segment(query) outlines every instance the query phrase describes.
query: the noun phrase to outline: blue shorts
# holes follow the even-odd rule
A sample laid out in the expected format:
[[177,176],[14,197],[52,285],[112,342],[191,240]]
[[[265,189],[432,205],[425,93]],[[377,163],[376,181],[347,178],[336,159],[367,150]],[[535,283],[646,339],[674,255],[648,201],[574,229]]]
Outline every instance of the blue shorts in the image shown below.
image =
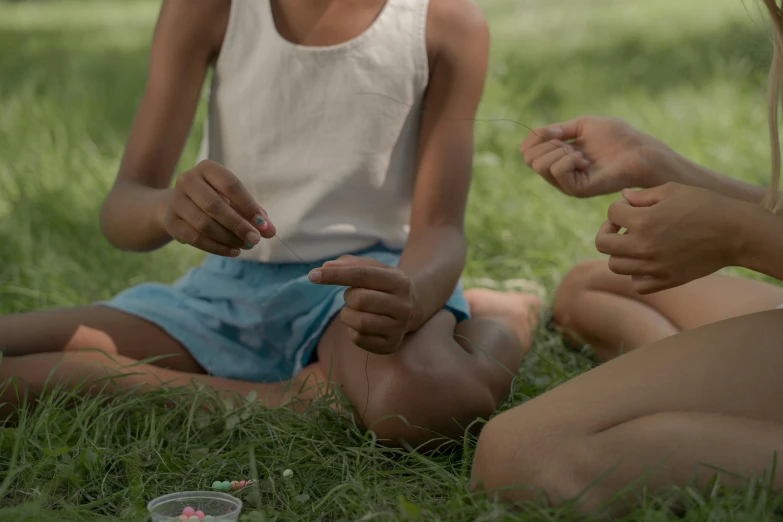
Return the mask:
[[[308,281],[307,274],[323,262],[292,264],[261,263],[209,255],[200,266],[192,269],[172,285],[145,283],[122,292],[110,301],[99,303],[144,319],[158,326],[182,344],[208,373],[219,377],[256,382],[274,382],[289,379],[315,360],[317,344],[326,329],[344,305],[344,287],[319,286]],[[459,284],[445,308],[453,313],[459,323],[469,317],[469,308]],[[395,267],[400,259],[400,252],[378,247],[354,254],[375,259]]]

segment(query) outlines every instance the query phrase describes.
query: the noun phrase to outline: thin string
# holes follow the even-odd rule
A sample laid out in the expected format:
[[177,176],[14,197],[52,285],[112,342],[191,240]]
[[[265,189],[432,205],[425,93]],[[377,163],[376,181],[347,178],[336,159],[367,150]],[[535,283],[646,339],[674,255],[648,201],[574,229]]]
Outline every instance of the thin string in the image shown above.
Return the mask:
[[[415,110],[424,115],[432,115],[441,117],[443,119],[451,121],[470,121],[482,123],[489,123],[504,122],[511,123],[524,128],[528,130],[543,141],[552,143],[551,142],[555,141],[550,138],[546,138],[537,133],[535,129],[517,120],[506,118],[480,119],[481,118],[463,118],[444,116],[437,112],[423,109],[381,93],[367,92],[356,93],[357,96],[374,96],[381,97],[398,104]],[[554,143],[561,148],[570,156],[577,159],[584,159],[570,152],[568,145],[564,143]]]
[[365,367],[364,369],[366,380],[367,397],[364,411],[362,415],[362,422],[365,422],[366,414],[369,406],[370,384],[368,369],[369,358],[370,352],[368,351],[366,355]]
[[[355,96],[375,96],[383,98],[414,110],[425,115],[435,115],[450,121],[470,121],[482,123],[492,123],[505,122],[514,124],[528,130],[543,141],[547,141],[554,144],[563,149],[568,156],[578,159],[584,159],[572,153],[567,144],[544,137],[537,133],[535,129],[519,121],[508,118],[495,118],[491,119],[471,118],[463,118],[444,116],[437,112],[423,109],[394,98],[383,93],[365,92],[358,92]],[[306,263],[306,261],[300,256],[283,240],[279,236],[275,236],[279,242],[285,246],[287,250],[297,258],[301,262]],[[345,186],[359,190],[359,188],[346,184]]]
[[284,241],[277,235],[275,235],[275,238],[281,243],[296,257],[303,263],[307,262],[301,257]]

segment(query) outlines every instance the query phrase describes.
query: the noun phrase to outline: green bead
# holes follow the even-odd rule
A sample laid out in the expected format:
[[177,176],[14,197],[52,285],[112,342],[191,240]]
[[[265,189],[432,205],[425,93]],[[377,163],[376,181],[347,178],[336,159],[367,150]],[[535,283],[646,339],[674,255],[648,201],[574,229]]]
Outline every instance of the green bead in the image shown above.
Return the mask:
[[214,481],[212,485],[212,488],[216,490],[220,490],[222,486],[222,482],[220,481]]
[[221,483],[221,487],[222,491],[227,492],[229,492],[231,487],[231,485],[229,481],[224,481]]

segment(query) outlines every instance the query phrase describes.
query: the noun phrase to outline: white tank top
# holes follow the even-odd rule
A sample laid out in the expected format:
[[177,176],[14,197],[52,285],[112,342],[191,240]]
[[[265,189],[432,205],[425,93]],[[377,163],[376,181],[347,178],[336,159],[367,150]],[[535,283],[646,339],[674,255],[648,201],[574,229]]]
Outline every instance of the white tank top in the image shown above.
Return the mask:
[[[429,0],[389,0],[371,26],[364,33],[342,44],[325,47],[299,46],[288,41],[277,32],[269,0],[233,0],[227,32],[214,72],[200,159],[208,158],[222,164],[239,177],[276,226],[280,238],[305,261],[327,260],[381,243],[390,248],[403,248],[407,238],[416,165],[421,102],[428,83],[429,72],[425,34]],[[241,258],[266,262],[300,262],[278,239],[264,240],[250,251],[242,251]]]

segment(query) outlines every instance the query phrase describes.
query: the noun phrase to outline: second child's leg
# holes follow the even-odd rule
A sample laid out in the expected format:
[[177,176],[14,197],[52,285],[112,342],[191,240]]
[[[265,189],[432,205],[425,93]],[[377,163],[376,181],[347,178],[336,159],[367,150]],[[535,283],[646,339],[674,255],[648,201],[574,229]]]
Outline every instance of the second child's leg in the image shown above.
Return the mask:
[[556,293],[553,309],[555,323],[565,336],[575,343],[590,344],[599,358],[604,361],[678,333],[729,318],[774,309],[783,303],[783,287],[735,277],[713,275],[673,289],[647,296],[640,295],[633,290],[630,277],[618,275],[610,271],[606,260],[593,260],[579,264],[567,274]]
[[226,398],[237,395],[246,396],[252,391],[258,399],[271,408],[289,404],[295,409],[325,392],[325,378],[319,363],[311,364],[290,381],[271,383],[248,382],[174,370],[143,363],[122,355],[111,354],[98,350],[80,350],[43,353],[22,356],[4,357],[0,365],[0,419],[12,414],[15,406],[26,400],[30,401],[46,389],[51,390],[60,386],[83,395],[95,395],[106,392],[127,391],[142,393],[165,388],[177,388],[200,384],[207,385]]

